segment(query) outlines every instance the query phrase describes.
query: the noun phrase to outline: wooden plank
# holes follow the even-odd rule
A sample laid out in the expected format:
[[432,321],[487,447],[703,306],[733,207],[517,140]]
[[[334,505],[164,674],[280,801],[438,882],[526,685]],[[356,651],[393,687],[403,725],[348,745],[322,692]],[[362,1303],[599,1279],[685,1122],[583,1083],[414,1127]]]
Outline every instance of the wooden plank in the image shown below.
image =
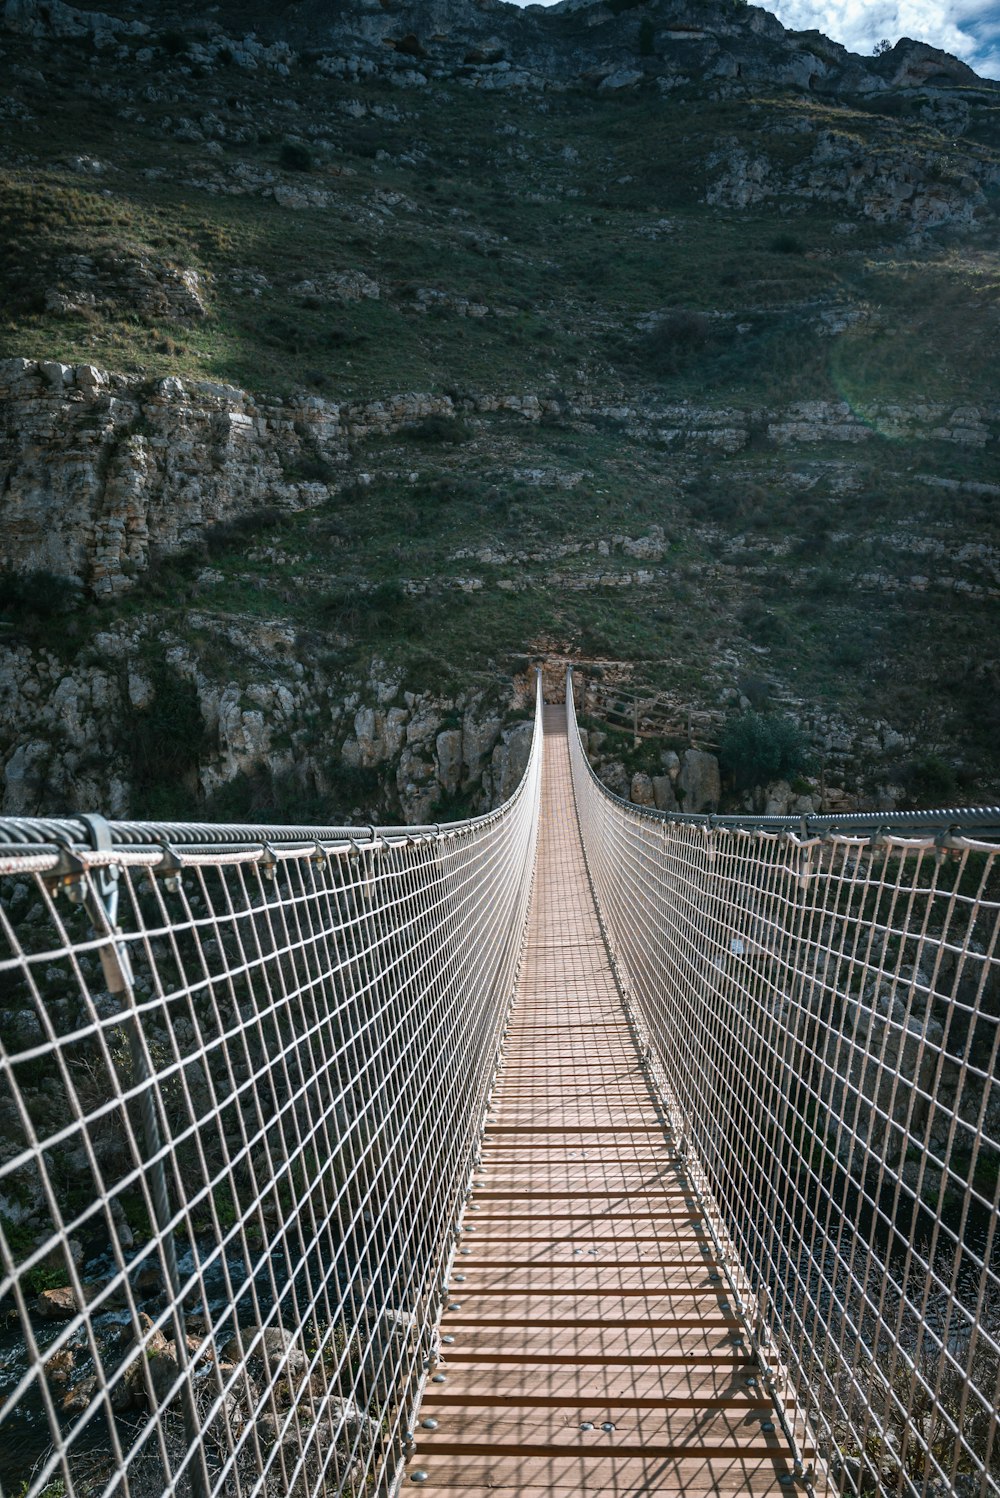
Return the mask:
[[459,1263],[448,1277],[451,1295],[468,1297],[473,1294],[532,1295],[571,1292],[579,1296],[593,1295],[665,1293],[674,1296],[681,1292],[690,1295],[725,1299],[728,1293],[725,1284],[707,1264],[697,1260],[690,1264],[665,1265],[662,1261],[634,1264],[598,1263],[592,1256],[589,1263],[582,1256],[553,1264],[504,1267],[500,1265],[476,1267]]
[[[569,1267],[593,1267],[595,1271],[602,1272],[605,1266],[612,1266],[615,1270],[650,1269],[657,1271],[683,1271],[686,1276],[697,1273],[695,1262],[689,1257],[672,1259],[662,1258],[655,1249],[649,1251],[646,1259],[623,1258],[624,1250],[634,1252],[632,1245],[625,1245],[618,1254],[606,1251],[598,1254],[591,1250],[572,1248],[566,1243],[561,1258],[551,1258],[552,1248],[546,1245],[540,1245],[541,1252],[550,1256],[514,1260],[492,1259],[457,1261],[458,1275],[465,1275],[472,1282],[476,1282],[478,1271],[528,1271],[538,1269],[562,1271]],[[721,1267],[709,1258],[701,1261],[701,1272],[723,1273]],[[567,1258],[567,1254],[580,1256]],[[453,1283],[458,1276],[452,1275]]]
[[[633,1223],[637,1220],[652,1224],[679,1223],[704,1224],[704,1216],[698,1211],[680,1207],[675,1210],[644,1211],[631,1214],[618,1198],[615,1211],[609,1205],[586,1211],[545,1212],[537,1218],[524,1214],[523,1207],[519,1210],[514,1202],[494,1204],[490,1211],[484,1211],[465,1228],[465,1232],[485,1231],[487,1223],[543,1223],[558,1222],[578,1226],[585,1223],[600,1224],[615,1228],[624,1223]],[[539,1235],[546,1230],[540,1224]]]
[[641,1495],[773,1494],[791,1487],[792,1453],[763,1384],[685,1165],[644,1075],[603,944],[575,826],[564,739],[548,720],[542,820],[531,919],[514,1018],[454,1261],[440,1325],[442,1358],[423,1396],[408,1473],[432,1491],[528,1498]]
[[647,1322],[583,1325],[578,1321],[573,1324],[573,1336],[561,1338],[557,1347],[550,1330],[529,1319],[519,1324],[502,1318],[494,1325],[457,1320],[444,1332],[454,1340],[444,1347],[452,1388],[457,1388],[458,1364],[485,1358],[509,1357],[522,1361],[533,1361],[545,1357],[565,1360],[600,1361],[647,1359],[687,1365],[707,1363],[730,1367],[746,1367],[747,1346],[734,1343],[729,1327],[709,1326],[698,1316],[685,1326],[654,1324]]
[[[494,1357],[484,1357],[464,1366],[459,1392],[442,1391],[441,1386],[431,1385],[424,1396],[424,1409],[456,1403],[516,1399],[530,1389],[532,1400],[590,1399],[601,1398],[619,1403],[654,1398],[680,1407],[728,1405],[750,1408],[768,1408],[768,1399],[754,1373],[736,1364],[697,1364],[689,1366],[667,1361],[588,1361],[546,1363],[534,1360],[501,1361]],[[459,1365],[449,1348],[445,1366],[455,1372]]]
[[[424,1486],[431,1491],[461,1490],[471,1498],[514,1498],[577,1497],[582,1493],[613,1495],[617,1498],[654,1498],[658,1495],[682,1495],[776,1494],[786,1491],[779,1479],[790,1474],[790,1465],[781,1457],[730,1454],[710,1458],[696,1452],[665,1458],[646,1453],[639,1457],[624,1457],[600,1452],[574,1454],[542,1459],[519,1456],[504,1456],[491,1452],[485,1455],[436,1456],[412,1460],[411,1470],[426,1469],[429,1479]],[[802,1494],[805,1488],[788,1486],[787,1492]]]
[[[726,1405],[719,1407],[677,1407],[658,1401],[631,1399],[626,1403],[583,1397],[554,1404],[524,1392],[523,1402],[444,1404],[439,1400],[429,1407],[438,1429],[432,1431],[418,1430],[418,1451],[430,1455],[434,1450],[466,1444],[472,1452],[481,1442],[487,1449],[533,1448],[540,1454],[587,1450],[597,1446],[612,1450],[623,1448],[631,1455],[669,1446],[677,1455],[693,1446],[703,1451],[763,1454],[781,1452],[785,1440],[766,1408]],[[603,1424],[614,1428],[603,1432]]]
[[662,1138],[663,1128],[657,1121],[639,1120],[638,1122],[610,1125],[571,1125],[564,1123],[541,1128],[529,1125],[491,1124],[486,1137],[487,1141],[492,1135],[514,1133],[543,1136],[547,1134],[602,1135],[638,1135],[651,1134]]

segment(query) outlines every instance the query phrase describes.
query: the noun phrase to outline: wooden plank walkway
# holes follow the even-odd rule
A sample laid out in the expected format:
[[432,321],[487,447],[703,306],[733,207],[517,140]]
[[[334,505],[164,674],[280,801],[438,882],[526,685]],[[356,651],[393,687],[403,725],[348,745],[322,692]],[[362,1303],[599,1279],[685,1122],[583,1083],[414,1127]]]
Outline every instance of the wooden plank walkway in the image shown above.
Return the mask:
[[408,1476],[429,1491],[475,1494],[773,1494],[796,1491],[787,1443],[753,1366],[685,1170],[643,1076],[604,947],[583,860],[573,801],[562,708],[547,708],[540,842],[528,942],[503,1072],[441,1324],[444,1360],[422,1401]]

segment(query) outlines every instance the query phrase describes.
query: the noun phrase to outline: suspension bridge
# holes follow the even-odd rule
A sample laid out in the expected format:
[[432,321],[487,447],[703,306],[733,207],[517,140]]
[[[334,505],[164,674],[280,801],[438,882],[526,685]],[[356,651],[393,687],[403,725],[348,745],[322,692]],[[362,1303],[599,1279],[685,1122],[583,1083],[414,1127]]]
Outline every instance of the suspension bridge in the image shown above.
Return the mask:
[[658,813],[614,798],[593,775],[572,706],[543,706],[539,684],[531,759],[513,799],[488,816],[434,828],[322,828],[107,822],[99,817],[0,821],[0,1486],[8,1496],[394,1494],[408,1487],[478,1493],[1000,1495],[1000,946],[1000,813],[994,809],[847,818],[711,818]]

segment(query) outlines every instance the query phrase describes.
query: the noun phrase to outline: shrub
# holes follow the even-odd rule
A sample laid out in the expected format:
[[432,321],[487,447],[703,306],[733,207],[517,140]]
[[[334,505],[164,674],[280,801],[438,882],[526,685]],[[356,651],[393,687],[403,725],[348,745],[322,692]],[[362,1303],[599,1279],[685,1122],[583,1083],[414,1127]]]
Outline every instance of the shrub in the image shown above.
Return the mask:
[[181,30],[177,28],[169,28],[160,35],[160,43],[163,49],[168,55],[177,56],[187,53],[189,46],[189,37]]
[[216,790],[205,804],[205,818],[230,822],[251,822],[276,825],[339,825],[357,808],[372,809],[381,796],[382,779],[378,769],[354,768],[335,758],[331,758],[325,767],[323,777],[328,789],[322,793],[312,781],[292,772],[276,773],[267,765],[258,765],[247,771],[241,771],[230,781]]
[[[202,753],[207,738],[196,685],[163,661],[158,661],[149,670],[153,691],[149,705],[141,709],[127,709],[122,727],[133,795],[132,814],[141,817],[167,817],[188,815]],[[127,694],[123,688],[122,696],[127,702]]]
[[23,623],[27,620],[47,620],[65,615],[78,608],[83,598],[82,589],[75,580],[43,570],[20,573],[4,569],[0,574],[0,614],[5,614],[15,623]]
[[742,610],[741,621],[747,636],[757,645],[768,648],[784,645],[789,639],[788,626],[780,616],[762,604],[754,602],[749,604]]
[[299,451],[282,455],[281,462],[284,477],[291,481],[297,480],[323,483],[330,486],[340,474],[337,466],[314,445],[307,443]]
[[224,554],[254,536],[272,530],[280,524],[283,518],[280,510],[270,505],[216,524],[206,531],[203,544],[209,556],[214,557]]
[[670,313],[639,338],[634,346],[634,352],[645,371],[657,378],[677,374],[695,357],[706,350],[714,339],[715,331],[713,319],[703,313],[682,309]]
[[771,697],[772,691],[771,685],[765,678],[749,673],[741,676],[738,682],[739,691],[749,702],[754,711],[764,711]]
[[870,653],[869,644],[862,638],[857,636],[835,637],[830,649],[829,656],[830,664],[839,669],[853,670],[861,667],[867,662]]
[[469,440],[471,433],[467,425],[459,419],[443,415],[430,415],[418,422],[403,428],[403,434],[411,440],[454,445],[463,443]]
[[779,778],[788,779],[806,767],[807,759],[806,745],[798,726],[788,717],[751,712],[730,720],[724,730],[720,747],[720,763],[723,770],[732,780],[737,790],[750,789]]
[[934,809],[954,805],[960,792],[954,767],[935,753],[929,753],[904,767],[902,778],[908,801],[914,809]]
[[314,169],[315,163],[313,155],[309,148],[301,142],[293,141],[284,141],[280,147],[279,159],[281,166],[289,170],[304,172],[309,172]]
[[773,252],[782,254],[799,255],[805,253],[805,245],[793,234],[786,231],[775,235],[769,243],[768,248]]
[[427,600],[416,598],[407,593],[398,581],[388,580],[366,591],[348,580],[321,605],[322,613],[329,628],[350,636],[363,634],[367,639],[387,634],[407,634],[409,625],[415,627],[418,610],[425,614],[428,609]]

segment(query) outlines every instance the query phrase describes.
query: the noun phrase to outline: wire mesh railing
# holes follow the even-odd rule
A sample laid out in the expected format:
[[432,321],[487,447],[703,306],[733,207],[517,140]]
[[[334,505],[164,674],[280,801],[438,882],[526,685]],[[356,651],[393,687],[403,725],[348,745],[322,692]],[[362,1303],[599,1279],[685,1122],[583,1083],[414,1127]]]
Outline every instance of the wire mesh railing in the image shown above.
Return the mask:
[[9,1498],[110,1495],[389,1494],[403,1469],[416,1399],[437,1358],[434,1329],[479,1141],[519,958],[533,866],[542,746],[538,706],[528,768],[512,799],[489,816],[437,828],[395,830],[109,826],[98,818],[0,824],[0,1485]]
[[692,1160],[735,1290],[769,1377],[784,1386],[789,1433],[803,1454],[813,1440],[833,1488],[851,1494],[960,1495],[1000,1495],[1000,1077],[1000,845],[977,829],[1000,824],[996,811],[929,817],[880,817],[855,830],[802,828],[798,820],[678,819],[624,802],[600,784],[583,751],[568,690],[574,786],[588,864],[613,959],[653,1074]]

